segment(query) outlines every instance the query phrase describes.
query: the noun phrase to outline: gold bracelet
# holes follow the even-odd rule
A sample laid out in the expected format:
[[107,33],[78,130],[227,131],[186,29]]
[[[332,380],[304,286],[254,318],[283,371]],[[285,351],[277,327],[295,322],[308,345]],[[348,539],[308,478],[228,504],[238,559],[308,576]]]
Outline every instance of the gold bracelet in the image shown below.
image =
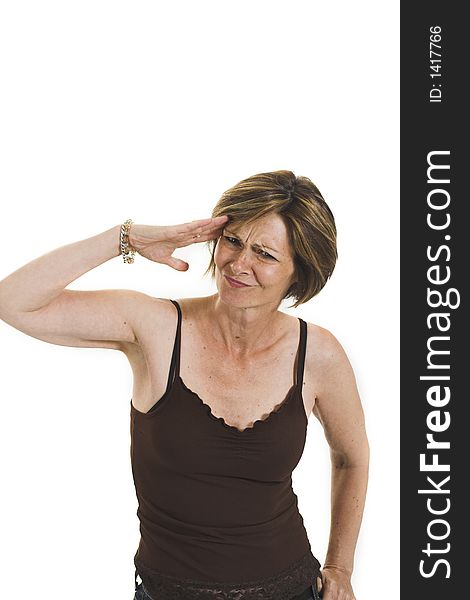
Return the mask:
[[120,250],[123,257],[124,263],[132,264],[134,262],[134,258],[136,250],[130,245],[129,240],[129,235],[130,227],[133,222],[131,219],[127,219],[121,226],[120,233]]

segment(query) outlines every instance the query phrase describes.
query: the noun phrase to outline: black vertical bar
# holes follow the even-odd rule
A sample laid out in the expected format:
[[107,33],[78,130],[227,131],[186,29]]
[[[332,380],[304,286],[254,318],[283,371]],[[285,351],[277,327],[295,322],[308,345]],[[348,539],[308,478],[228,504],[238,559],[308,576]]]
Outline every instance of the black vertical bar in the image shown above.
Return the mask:
[[464,3],[431,1],[421,3],[401,2],[401,8],[401,318],[401,554],[400,558],[401,599],[468,598],[470,568],[467,557],[468,518],[465,513],[470,504],[466,485],[470,475],[470,425],[467,408],[470,400],[466,374],[470,372],[467,305],[470,256],[470,221],[466,216],[470,200],[469,190],[464,181],[469,153],[466,147],[469,117],[464,90],[468,79],[468,25],[463,13]]

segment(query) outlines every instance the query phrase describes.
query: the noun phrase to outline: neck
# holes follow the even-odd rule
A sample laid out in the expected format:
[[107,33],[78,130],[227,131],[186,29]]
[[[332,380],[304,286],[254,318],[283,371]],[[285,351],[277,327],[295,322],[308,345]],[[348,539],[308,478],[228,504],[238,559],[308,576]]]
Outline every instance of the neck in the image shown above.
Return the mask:
[[235,358],[245,358],[271,345],[281,332],[281,324],[283,317],[277,306],[267,304],[253,307],[235,307],[222,302],[220,296],[216,294],[208,298],[209,302],[210,326],[213,334],[217,341],[225,346],[228,355]]

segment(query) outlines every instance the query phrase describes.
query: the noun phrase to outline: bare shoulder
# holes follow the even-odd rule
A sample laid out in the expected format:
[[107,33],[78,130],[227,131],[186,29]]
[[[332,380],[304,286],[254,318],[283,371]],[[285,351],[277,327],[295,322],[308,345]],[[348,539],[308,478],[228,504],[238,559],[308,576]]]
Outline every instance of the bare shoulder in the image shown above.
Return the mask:
[[343,346],[332,332],[325,328],[313,323],[307,322],[307,353],[312,360],[313,358],[315,363],[319,363],[324,367],[336,363],[347,358]]
[[327,329],[318,325],[307,322],[307,331],[306,370],[315,381],[319,391],[339,380],[349,380],[352,382],[354,375],[349,359],[342,345],[335,335]]
[[134,321],[140,330],[152,324],[163,324],[166,320],[171,319],[171,316],[176,314],[176,309],[170,300],[166,298],[155,297],[139,292],[134,292],[132,296],[135,319]]
[[148,346],[151,341],[158,340],[173,339],[176,331],[178,314],[176,307],[169,298],[156,297],[145,294],[139,293],[134,297],[135,301],[133,305],[134,311],[133,325],[137,344],[141,346]]

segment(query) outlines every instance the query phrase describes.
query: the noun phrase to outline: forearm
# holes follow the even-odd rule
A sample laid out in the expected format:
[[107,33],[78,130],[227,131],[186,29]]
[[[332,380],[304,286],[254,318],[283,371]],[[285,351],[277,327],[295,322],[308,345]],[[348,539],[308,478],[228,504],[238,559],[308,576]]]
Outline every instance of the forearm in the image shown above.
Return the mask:
[[67,285],[82,275],[103,263],[120,254],[119,241],[120,226],[118,225],[99,234],[55,249],[35,259],[13,272],[0,282],[0,316],[17,312],[26,312],[36,310],[48,304],[58,296]]
[[368,455],[361,464],[352,465],[338,464],[334,461],[332,462],[331,493],[331,527],[328,548],[323,568],[334,567],[344,571],[351,576],[354,565],[354,555],[363,513],[367,488],[368,474]]

